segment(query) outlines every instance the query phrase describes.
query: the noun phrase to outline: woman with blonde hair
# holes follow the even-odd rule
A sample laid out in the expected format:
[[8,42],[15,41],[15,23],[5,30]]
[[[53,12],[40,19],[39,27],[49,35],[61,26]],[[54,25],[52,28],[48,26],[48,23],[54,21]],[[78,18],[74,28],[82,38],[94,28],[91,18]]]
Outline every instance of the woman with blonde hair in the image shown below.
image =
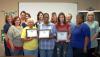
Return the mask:
[[98,43],[96,37],[97,37],[99,30],[98,32],[99,28],[99,24],[98,21],[95,21],[95,16],[94,12],[88,12],[87,15],[86,19],[87,17],[87,21],[85,23],[89,26],[90,30],[90,32],[91,38],[90,36],[91,43],[91,47],[88,52],[89,57],[94,57],[95,51],[96,47],[97,49]]

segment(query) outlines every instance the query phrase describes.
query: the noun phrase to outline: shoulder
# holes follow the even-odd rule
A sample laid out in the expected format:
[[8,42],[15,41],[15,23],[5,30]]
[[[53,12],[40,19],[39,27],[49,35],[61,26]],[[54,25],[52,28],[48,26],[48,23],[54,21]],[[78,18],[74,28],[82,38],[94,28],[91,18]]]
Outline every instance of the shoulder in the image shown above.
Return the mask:
[[6,23],[4,25],[4,29],[6,27],[10,27],[10,24]]
[[81,26],[83,28],[89,28],[89,27],[86,23],[82,23]]
[[53,23],[49,22],[49,25],[55,25]]
[[15,26],[13,25],[11,25],[9,29],[15,29]]
[[94,21],[95,24],[99,24],[99,22],[98,21]]

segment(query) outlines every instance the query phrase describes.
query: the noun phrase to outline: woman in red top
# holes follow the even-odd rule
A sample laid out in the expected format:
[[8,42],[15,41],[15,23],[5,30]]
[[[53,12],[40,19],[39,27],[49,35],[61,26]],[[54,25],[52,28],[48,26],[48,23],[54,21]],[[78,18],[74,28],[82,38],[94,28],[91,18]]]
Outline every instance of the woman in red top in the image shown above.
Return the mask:
[[[66,23],[65,14],[61,12],[60,14],[59,12],[58,18],[58,22],[56,26],[57,32],[57,37],[56,50],[55,48],[56,52],[55,57],[65,57],[66,55],[67,43],[69,42],[70,34],[70,27],[69,23]],[[65,38],[63,37],[65,34]],[[59,36],[60,35],[62,36]]]

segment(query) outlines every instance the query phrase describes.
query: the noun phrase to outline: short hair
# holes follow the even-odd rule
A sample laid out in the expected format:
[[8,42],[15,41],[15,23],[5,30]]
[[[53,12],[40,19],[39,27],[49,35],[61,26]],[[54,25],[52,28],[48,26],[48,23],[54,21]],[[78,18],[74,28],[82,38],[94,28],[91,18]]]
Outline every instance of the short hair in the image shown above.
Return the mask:
[[83,20],[84,23],[84,15],[82,13],[78,13],[77,16],[78,18],[78,16],[82,18],[81,19]]
[[28,13],[25,14],[29,16],[28,17],[32,18],[30,17],[32,16]]
[[49,14],[48,13],[44,13],[43,16],[43,18],[46,14],[47,15],[49,19]]
[[32,18],[28,18],[30,19],[27,19],[27,25],[30,21],[34,23],[34,20]]
[[67,16],[71,16],[71,19],[73,17],[71,13],[67,13]]
[[23,13],[27,14],[26,13],[25,11],[21,11],[20,15]]
[[56,15],[56,12],[52,12],[52,16]]
[[86,20],[88,20],[88,16],[93,16],[95,20],[95,15],[93,11],[90,11],[87,13]]
[[21,19],[17,16],[15,16],[13,21],[13,25],[15,25],[15,22],[18,18],[20,21],[20,25],[21,23]]
[[62,23],[66,24],[66,18],[64,13],[62,12],[60,12],[58,16],[58,23],[60,23],[60,16],[63,15],[64,17],[64,22]]
[[39,20],[39,15],[42,14],[43,16],[43,12],[39,11],[37,15],[37,20]]

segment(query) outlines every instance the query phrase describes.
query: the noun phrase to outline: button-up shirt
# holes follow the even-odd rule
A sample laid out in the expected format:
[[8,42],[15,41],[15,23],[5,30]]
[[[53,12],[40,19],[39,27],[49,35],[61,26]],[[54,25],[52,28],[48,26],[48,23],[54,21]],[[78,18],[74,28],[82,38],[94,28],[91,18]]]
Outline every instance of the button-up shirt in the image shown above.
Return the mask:
[[[53,39],[40,39],[39,42],[39,48],[42,49],[54,49],[55,43],[55,38],[51,38]],[[48,25],[46,25],[43,23],[44,24],[40,24],[39,29],[40,30],[45,30],[49,29],[50,30],[50,34],[56,36],[56,29],[54,24],[52,23],[48,23]]]

